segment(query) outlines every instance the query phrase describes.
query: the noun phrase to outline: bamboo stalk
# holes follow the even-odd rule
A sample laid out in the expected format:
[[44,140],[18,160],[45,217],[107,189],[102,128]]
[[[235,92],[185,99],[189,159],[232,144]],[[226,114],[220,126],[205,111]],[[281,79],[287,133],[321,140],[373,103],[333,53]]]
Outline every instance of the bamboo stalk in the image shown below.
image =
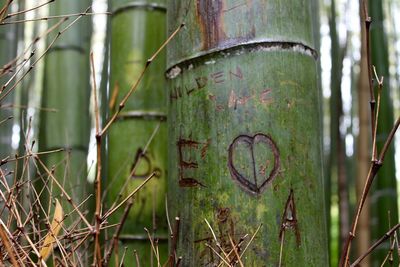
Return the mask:
[[[89,81],[90,77],[89,53],[91,30],[91,17],[78,17],[73,28],[68,25],[59,31],[64,33],[50,33],[48,37],[51,47],[46,53],[44,70],[42,100],[41,106],[54,108],[56,112],[50,112],[46,110],[41,110],[40,115],[39,142],[39,150],[44,151],[63,148],[65,152],[61,153],[52,153],[41,156],[48,169],[54,168],[54,174],[63,191],[55,185],[52,192],[46,192],[40,201],[46,206],[53,198],[64,194],[63,189],[70,195],[74,203],[79,204],[84,201],[89,194],[91,187],[87,181],[87,157],[90,129],[89,106],[89,100],[91,89]],[[56,1],[50,5],[49,15],[64,13],[84,12],[90,4],[89,0],[84,1]],[[72,208],[66,200],[62,198],[61,204],[68,213]],[[80,206],[80,212],[85,212],[89,205]],[[36,186],[41,189],[44,181],[40,181]],[[60,37],[53,43],[54,37]],[[50,21],[49,28],[54,23]],[[88,259],[82,258],[84,262]],[[71,223],[67,220],[67,224]]]
[[[393,94],[390,90],[389,65],[388,48],[387,37],[385,33],[384,24],[383,4],[382,1],[373,1],[369,0],[369,15],[372,19],[372,23],[370,29],[370,38],[371,42],[370,51],[372,65],[375,66],[379,80],[383,76],[383,87],[376,90],[382,89],[380,95],[380,103],[379,118],[376,129],[377,133],[376,140],[376,147],[379,152],[382,149],[386,139],[391,131],[394,120],[393,107]],[[385,163],[380,170],[375,181],[375,183],[371,190],[371,238],[373,242],[381,237],[391,226],[389,222],[395,223],[398,222],[397,192],[396,187],[396,180],[395,173],[396,165],[394,157],[394,148],[392,147],[387,152],[385,158]],[[372,266],[378,265],[382,263],[389,249],[389,245],[378,247],[371,257],[371,262]],[[378,85],[377,79],[374,75],[375,84]],[[387,215],[390,211],[390,217]]]
[[[188,1],[170,2],[168,8],[168,32],[184,21],[186,26],[169,45],[167,64],[168,90],[170,107],[168,119],[169,126],[169,202],[170,216],[179,216],[181,222],[175,259],[182,256],[182,266],[205,266],[237,262],[247,266],[278,265],[282,243],[282,266],[328,266],[328,261],[323,198],[322,169],[320,149],[320,126],[316,55],[312,34],[311,1],[291,1],[282,6],[279,1],[241,1]],[[261,223],[264,225],[240,259],[229,253],[244,235],[253,233]]]
[[[157,258],[161,258],[161,262],[166,260],[168,247],[165,239],[146,241],[136,240],[124,237],[146,235],[144,228],[149,229],[152,238],[156,239],[161,236],[167,235],[167,225],[164,204],[166,185],[166,144],[167,140],[166,123],[166,98],[164,73],[165,69],[165,53],[161,52],[150,67],[148,59],[153,60],[152,56],[166,39],[165,22],[165,16],[166,10],[164,1],[131,1],[113,0],[109,1],[113,13],[110,23],[110,76],[109,85],[110,91],[108,100],[110,119],[106,122],[102,132],[109,131],[108,136],[106,196],[108,205],[113,211],[115,204],[126,198],[132,190],[141,184],[150,174],[154,173],[154,177],[133,198],[133,204],[128,214],[124,215],[124,226],[118,236],[124,247],[128,248],[129,253],[125,253],[125,262],[135,262],[137,257],[132,253],[135,249],[139,258],[142,266],[151,266],[157,263]],[[109,220],[113,222],[119,222],[124,213],[123,208],[111,213]],[[158,244],[158,248],[151,249],[151,244]],[[149,66],[146,72],[141,72],[145,66]],[[132,87],[132,83],[138,83],[137,87]],[[123,107],[125,112],[119,113]],[[124,103],[119,105],[115,103]]]

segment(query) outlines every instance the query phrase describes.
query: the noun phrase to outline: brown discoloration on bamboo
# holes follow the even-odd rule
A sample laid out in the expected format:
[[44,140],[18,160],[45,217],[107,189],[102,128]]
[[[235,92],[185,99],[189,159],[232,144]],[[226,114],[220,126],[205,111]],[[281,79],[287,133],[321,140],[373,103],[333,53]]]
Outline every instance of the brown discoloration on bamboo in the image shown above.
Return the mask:
[[169,255],[167,263],[163,266],[169,266],[171,267],[178,266],[181,260],[180,256],[177,261],[176,263],[177,254],[176,256],[177,245],[179,237],[180,219],[179,217],[175,217],[175,220],[174,229],[171,235],[171,240],[170,245],[171,243],[170,251],[170,255]]
[[206,86],[207,82],[207,77],[199,77],[195,79],[196,83],[198,89],[204,88]]
[[291,229],[295,231],[297,247],[301,245],[300,231],[299,230],[297,217],[296,212],[296,208],[295,204],[294,193],[292,189],[291,190],[289,196],[287,200],[282,218],[281,227],[280,226],[279,238],[282,243],[282,238],[284,238],[284,233],[287,229]]
[[[192,187],[201,186],[205,187],[206,186],[195,178],[191,177],[185,177],[184,170],[187,169],[198,169],[198,162],[190,159],[188,161],[184,160],[184,156],[183,152],[184,148],[191,149],[199,149],[199,146],[201,143],[193,140],[180,138],[177,143],[179,160],[179,187]],[[201,155],[204,160],[210,140],[208,140],[201,150]]]
[[223,223],[225,223],[228,219],[230,216],[230,209],[228,208],[219,208],[217,211],[216,215],[218,222]]
[[116,104],[119,93],[119,84],[120,83],[116,82],[112,91],[112,95],[109,102],[109,109],[112,111],[116,110],[115,109],[115,104]]
[[[160,168],[155,166],[147,152],[148,151],[144,152],[142,148],[139,148],[136,153],[134,160],[131,166],[131,178],[135,179],[136,178],[140,178],[144,179],[146,178],[153,173],[154,173],[154,177],[159,178],[161,177],[162,172]],[[140,161],[143,166],[144,163],[147,167],[143,172],[139,173],[136,169]]]
[[247,40],[255,36],[255,28],[253,15],[249,12],[247,16],[250,27],[247,34],[243,35],[239,32],[226,32],[224,28],[224,16],[236,17],[235,12],[242,12],[238,9],[244,8],[245,12],[252,9],[252,0],[243,1],[242,3],[234,4],[221,0],[196,0],[196,10],[197,20],[200,26],[203,44],[202,50],[207,50],[218,47],[225,44],[233,43],[238,40]]
[[[170,103],[176,100],[180,99],[185,96],[192,96],[196,93],[205,88],[211,86],[221,86],[229,82],[235,82],[244,80],[244,76],[241,68],[238,64],[236,67],[228,70],[224,70],[218,69],[208,75],[203,76],[197,76],[181,84],[174,86],[169,93]],[[248,99],[238,101],[243,104],[245,103],[243,101],[247,102],[250,98],[257,98],[253,95],[248,97]],[[215,96],[211,96],[210,100],[215,100]],[[189,70],[192,67],[188,67]]]
[[232,89],[229,97],[228,106],[228,107],[236,109],[238,105],[245,105],[252,97],[253,96],[248,96],[238,97],[234,91]]
[[260,95],[260,99],[261,103],[266,104],[271,104],[273,102],[273,98],[271,96],[272,89],[268,88],[264,90],[263,90]]
[[[225,251],[225,255],[228,252],[233,250],[234,248],[231,243],[229,238],[232,237],[231,238],[235,244],[235,224],[230,209],[226,207],[227,208],[218,208],[215,213],[219,233],[220,237],[219,241],[220,241],[222,249]],[[233,252],[229,257],[230,263],[234,263],[236,260],[236,256]]]
[[214,210],[214,221],[216,224],[216,228],[210,228],[210,232],[207,232],[208,236],[194,241],[195,244],[201,247],[200,258],[204,261],[206,266],[221,266],[222,263],[229,264],[228,266],[235,266],[240,260],[241,244],[243,243],[245,235],[239,234],[235,227],[238,224],[232,215],[231,208],[227,207],[219,207]]
[[211,143],[211,139],[208,139],[206,143],[204,145],[201,150],[201,158],[204,160],[207,153],[207,151],[209,147],[209,146]]
[[180,179],[179,180],[179,186],[182,187],[195,187],[200,186],[204,187],[206,186],[197,180],[193,178],[182,178]]
[[[232,179],[236,181],[242,188],[248,192],[255,194],[259,194],[263,192],[267,184],[269,184],[276,176],[279,172],[280,164],[280,157],[278,148],[275,143],[270,136],[260,133],[253,136],[245,135],[240,135],[233,140],[229,147],[228,152],[228,166]],[[266,178],[263,174],[263,179],[259,179],[257,173],[256,162],[254,152],[254,146],[260,143],[265,145],[272,151],[274,159],[272,170],[269,172]],[[240,144],[245,145],[248,147],[251,158],[251,165],[253,173],[253,177],[247,177],[242,173],[238,170],[234,164],[235,150]],[[261,173],[264,168],[266,169],[269,166],[265,166],[265,167],[261,168]],[[269,160],[264,164],[268,164],[271,162]]]
[[221,41],[225,40],[226,36],[222,28],[222,15],[224,8],[224,1],[218,0],[196,0],[196,12],[197,16],[200,26],[202,34],[203,44],[203,49],[207,50],[211,48],[217,47]]

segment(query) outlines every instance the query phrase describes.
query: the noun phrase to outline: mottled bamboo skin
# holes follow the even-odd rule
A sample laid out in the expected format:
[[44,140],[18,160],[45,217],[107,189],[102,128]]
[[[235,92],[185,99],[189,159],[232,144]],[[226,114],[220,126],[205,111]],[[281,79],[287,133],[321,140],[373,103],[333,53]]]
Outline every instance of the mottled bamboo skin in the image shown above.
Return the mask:
[[[39,151],[46,151],[55,149],[64,148],[64,152],[52,153],[40,157],[49,169],[54,168],[56,177],[73,199],[74,203],[81,203],[91,193],[92,186],[87,183],[87,155],[90,131],[89,102],[91,87],[89,82],[90,74],[89,55],[91,31],[91,22],[90,17],[82,17],[73,26],[63,33],[51,47],[44,59],[44,69],[42,99],[41,107],[49,108],[40,110]],[[85,11],[91,1],[60,1],[49,6],[49,15],[77,13]],[[60,196],[62,191],[55,185],[50,195],[59,198],[64,209],[68,209],[71,205]],[[57,29],[47,37],[47,45],[50,45],[58,33]],[[58,22],[50,21],[49,27]],[[64,23],[60,29],[65,28],[68,23]],[[38,187],[40,191],[43,187],[39,182]],[[86,209],[86,204],[82,206],[82,210]],[[54,109],[53,113],[47,109]],[[47,191],[42,196],[45,198]]]
[[[328,266],[327,243],[324,208],[320,124],[320,102],[317,81],[317,55],[314,49],[311,4],[307,1],[205,1],[170,1],[168,7],[168,29],[170,33],[183,21],[186,26],[168,46],[167,66],[169,109],[169,171],[168,188],[170,217],[179,216],[181,221],[177,246],[177,256],[183,256],[182,266],[216,266],[221,260],[211,247],[224,257],[223,249],[228,256],[227,261],[237,261],[230,238],[236,244],[248,233],[238,252],[240,255],[257,228],[262,225],[259,231],[241,259],[245,266],[278,266],[282,243],[282,265],[287,266]],[[212,232],[204,220],[209,221],[220,247],[216,245]]]
[[[139,257],[141,266],[151,266],[157,262],[144,228],[147,228],[154,238],[158,240],[158,246],[161,262],[166,262],[168,253],[168,235],[165,208],[165,200],[167,167],[167,133],[166,120],[167,104],[165,84],[165,69],[166,61],[165,52],[162,52],[149,67],[140,84],[127,102],[123,110],[109,131],[106,188],[108,188],[107,203],[108,208],[116,200],[121,189],[127,180],[129,180],[122,193],[122,199],[139,186],[148,176],[154,172],[156,176],[133,198],[133,205],[130,211],[121,235],[118,255],[122,257],[124,247],[128,248],[124,261],[129,266],[136,262],[133,251],[136,250]],[[113,14],[111,18],[109,102],[105,105],[116,103],[110,107],[109,114],[113,114],[118,107],[119,103],[139,77],[147,61],[157,50],[165,40],[166,32],[166,12],[165,1],[138,1],[112,0],[110,3]],[[113,223],[120,223],[124,209],[121,208],[109,220]],[[155,133],[144,154],[143,152],[153,133]],[[136,170],[130,175],[136,164]]]

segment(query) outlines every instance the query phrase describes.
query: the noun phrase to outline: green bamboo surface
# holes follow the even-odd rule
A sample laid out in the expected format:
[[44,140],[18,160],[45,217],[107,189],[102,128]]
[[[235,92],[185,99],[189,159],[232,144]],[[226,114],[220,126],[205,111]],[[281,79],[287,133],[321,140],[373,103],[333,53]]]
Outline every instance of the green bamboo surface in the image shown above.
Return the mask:
[[[29,75],[23,80],[21,82],[20,86],[16,90],[18,91],[16,101],[17,105],[24,107],[28,107],[29,103],[29,94],[31,86],[35,81],[35,71]],[[20,108],[17,113],[18,118],[18,122],[20,126],[19,138],[20,141],[18,147],[18,155],[24,155],[26,152],[25,141],[25,135],[29,119],[27,115],[27,109],[23,108]],[[25,24],[19,24],[17,31],[18,39],[24,43],[25,39]],[[19,10],[26,10],[26,4],[24,0],[18,0]],[[38,23],[33,28],[33,36],[36,36],[38,32]],[[23,174],[23,168],[18,168],[18,178]],[[22,14],[16,18],[20,19],[24,19],[24,14]]]
[[[15,92],[13,92],[0,102],[0,121],[4,121],[0,125],[0,160],[10,157],[11,158],[15,156],[15,151],[12,147],[13,126],[14,122],[15,110],[14,106],[15,102]],[[0,68],[2,69],[0,72],[0,88],[13,76],[15,69],[14,65],[10,70],[7,66],[7,64],[16,57],[18,37],[17,34],[17,29],[16,25],[2,25],[0,28]],[[5,220],[9,216],[8,209],[3,210],[4,204],[3,199],[0,203],[0,209],[2,210],[1,219]],[[7,175],[6,177],[9,186],[12,185],[14,179],[14,175]],[[3,167],[10,171],[14,167],[10,164]],[[7,1],[1,0],[0,4],[1,9]],[[0,190],[4,191],[6,189],[1,185]],[[11,12],[9,8],[7,14]],[[8,86],[5,91],[9,88]]]
[[[378,151],[380,151],[393,125],[394,121],[392,95],[390,88],[388,49],[387,38],[385,34],[384,25],[383,3],[380,1],[369,1],[369,16],[372,18],[370,44],[371,42],[371,62],[376,68],[377,73],[379,77],[384,76],[384,88],[382,92],[381,106],[377,131],[377,139]],[[371,194],[371,237],[373,242],[383,236],[391,226],[394,226],[398,221],[397,193],[395,171],[396,166],[394,158],[394,147],[392,144],[385,157],[385,161],[374,182]],[[380,265],[385,257],[390,247],[388,242],[381,246],[373,253],[371,258],[372,266]]]
[[[122,257],[124,247],[128,248],[124,260],[125,264],[135,262],[133,251],[136,250],[139,256],[141,266],[151,266],[156,263],[156,258],[153,254],[150,242],[144,228],[148,229],[153,237],[158,240],[161,262],[166,262],[168,248],[167,241],[168,236],[165,209],[167,137],[166,118],[167,105],[164,74],[165,68],[165,53],[161,53],[147,71],[139,86],[129,99],[119,117],[109,130],[108,139],[108,156],[106,188],[108,188],[107,199],[108,208],[116,200],[121,189],[124,188],[122,194],[124,198],[144,181],[146,177],[155,172],[155,177],[133,198],[133,204],[120,237],[119,257]],[[165,24],[165,1],[130,1],[114,0],[110,1],[113,14],[111,20],[111,29],[109,102],[116,102],[108,114],[113,113],[122,99],[131,87],[137,80],[146,62],[165,40],[166,31]],[[119,209],[110,219],[110,223],[117,223],[121,221],[123,209]],[[143,152],[153,133],[155,133],[144,154]],[[136,170],[130,175],[136,163]],[[128,185],[123,187],[128,179]]]
[[[278,266],[282,243],[282,265],[287,266],[328,266],[327,240],[324,208],[319,95],[317,84],[317,67],[313,36],[311,5],[309,1],[205,1],[170,1],[168,7],[168,33],[174,31],[181,22],[185,22],[185,28],[169,43],[167,55],[169,107],[169,173],[168,188],[170,217],[179,216],[181,220],[177,245],[177,256],[182,256],[182,266],[214,266],[222,260],[209,247],[224,255],[216,245],[215,238],[226,254],[232,250],[230,239],[236,244],[247,234],[239,252],[240,254],[258,227],[262,226],[241,259],[245,266]],[[235,258],[233,251],[228,258],[234,262]]]
[[[329,21],[331,45],[331,59],[332,63],[331,72],[331,96],[329,100],[330,132],[330,141],[329,158],[327,164],[327,174],[330,185],[330,191],[326,192],[326,195],[329,196],[331,205],[339,205],[339,203],[335,203],[331,196],[338,196],[339,191],[338,188],[338,152],[337,147],[341,140],[338,140],[340,136],[339,126],[340,122],[340,118],[343,114],[341,96],[342,63],[342,59],[340,59],[340,46],[336,26],[336,4],[334,0],[330,1]],[[334,224],[334,220],[331,219],[329,226],[337,230],[338,235],[333,237],[333,241],[328,244],[331,246],[332,256],[331,261],[333,261],[332,266],[337,265],[337,260],[339,257],[339,252],[342,245],[340,231],[340,222],[341,216],[339,211],[338,223]]]
[[[3,69],[5,65],[15,58],[16,54],[17,41],[16,36],[17,38],[16,25],[2,25],[0,28],[0,68]],[[3,159],[8,156],[12,156],[13,150],[11,146],[12,139],[12,135],[13,119],[7,121],[0,124],[0,159]],[[13,107],[15,94],[11,93],[8,97],[1,101],[0,106],[0,121],[4,120],[9,117],[14,115],[14,111]],[[10,78],[13,74],[13,72],[8,72],[5,74],[1,74],[0,79],[0,85],[3,86]],[[0,8],[2,8],[6,2],[5,0],[0,0]],[[9,10],[6,14],[10,13],[10,8]]]
[[[91,89],[89,81],[90,77],[89,53],[91,30],[91,17],[82,17],[75,24],[62,34],[50,49],[45,58],[42,99],[40,116],[39,141],[39,151],[45,151],[62,148],[66,151],[40,156],[48,168],[55,170],[55,176],[64,187],[67,193],[71,195],[75,203],[79,204],[89,196],[92,186],[87,183],[87,155],[90,131],[89,100]],[[69,14],[84,12],[90,4],[90,0],[84,1],[57,1],[49,5],[49,15]],[[67,201],[61,197],[61,191],[54,185],[50,197],[60,199],[65,212],[73,210]],[[51,42],[57,32],[48,35],[47,45]],[[42,202],[47,204],[46,200],[49,196],[44,193]],[[38,188],[42,189],[42,185],[38,183]],[[86,206],[84,205],[80,207],[84,211]],[[58,22],[53,20],[49,25]]]
[[[336,11],[336,2],[332,0],[331,3],[329,22],[331,43],[331,86],[330,109],[330,158],[329,160],[330,180],[333,185],[333,190],[327,194],[331,196],[338,196],[338,200],[339,216],[338,218],[339,224],[337,225],[339,234],[337,242],[337,246],[334,251],[340,251],[348,235],[350,225],[349,196],[348,169],[346,165],[345,143],[344,136],[340,131],[341,123],[344,116],[343,112],[342,93],[341,89],[343,66],[343,62],[347,48],[339,43],[339,38],[336,25],[337,18]],[[337,255],[332,258],[339,258]],[[332,265],[335,266],[335,260]]]

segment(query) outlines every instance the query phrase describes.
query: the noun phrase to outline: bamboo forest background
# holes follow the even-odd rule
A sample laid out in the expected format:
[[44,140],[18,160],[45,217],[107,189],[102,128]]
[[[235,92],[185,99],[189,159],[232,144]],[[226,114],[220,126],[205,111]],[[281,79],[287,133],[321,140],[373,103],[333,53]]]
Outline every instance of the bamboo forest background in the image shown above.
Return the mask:
[[[165,262],[178,267],[181,258],[170,251],[176,248],[179,219],[168,215],[168,198],[175,197],[179,202],[183,196],[166,195],[167,157],[168,132],[166,119],[167,103],[165,74],[167,61],[165,52],[159,49],[169,37],[179,35],[180,26],[174,31],[167,27],[166,13],[167,1],[155,0],[150,13],[146,8],[135,10],[124,7],[129,1],[86,0],[16,1],[1,0],[0,47],[1,82],[0,95],[0,219],[0,260],[19,267],[20,258],[30,258],[25,262],[42,265],[57,264],[84,266],[89,263],[118,266],[123,262],[145,266],[162,266]],[[337,266],[347,239],[368,172],[372,154],[370,101],[367,54],[376,68],[375,87],[383,76],[376,141],[378,150],[382,149],[395,121],[400,115],[400,0],[368,0],[368,14],[373,19],[369,32],[365,31],[362,6],[355,0],[312,0],[314,31],[320,73],[318,81],[322,95],[322,111],[325,202],[330,265]],[[398,133],[385,156],[385,161],[372,186],[359,221],[351,257],[356,259],[399,222],[400,138]],[[377,266],[399,262],[397,234],[391,234],[389,239],[367,255],[362,266]],[[205,152],[210,141],[194,143],[181,139],[178,147],[192,146]],[[46,243],[57,243],[58,250],[49,262],[52,249],[43,249]],[[241,241],[250,246],[260,227]],[[10,242],[21,242],[16,254],[10,251]],[[142,178],[127,182],[118,176]],[[193,180],[181,180],[188,186],[197,186]],[[239,76],[238,70],[228,70],[230,74]],[[365,39],[370,34],[369,53]],[[137,65],[124,66],[127,59]],[[237,266],[222,260],[223,266]],[[151,114],[143,113],[150,106]],[[279,266],[283,258],[280,250]],[[103,204],[110,209],[103,210]]]

